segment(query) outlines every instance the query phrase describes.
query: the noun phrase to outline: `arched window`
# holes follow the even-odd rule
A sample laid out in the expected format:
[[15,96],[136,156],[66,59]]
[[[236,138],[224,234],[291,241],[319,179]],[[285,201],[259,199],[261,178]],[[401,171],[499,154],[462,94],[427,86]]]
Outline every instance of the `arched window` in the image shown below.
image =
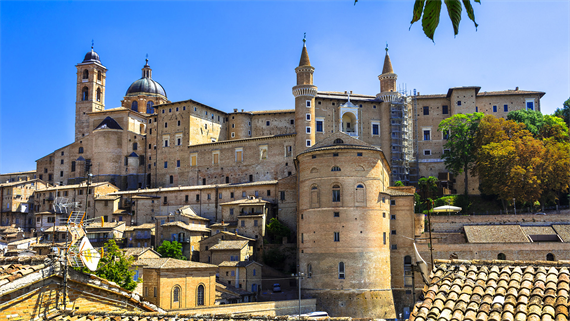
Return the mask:
[[176,285],[173,289],[173,302],[179,302],[180,300],[180,288],[177,286]]
[[318,173],[319,172],[317,168],[316,169],[315,167],[311,169],[310,172],[311,173]]
[[498,260],[506,260],[506,255],[503,253],[499,253],[497,257]]
[[102,93],[100,88],[97,88],[96,96],[96,100],[99,101],[101,101],[101,95]]
[[203,306],[204,304],[204,287],[203,285],[199,285],[197,291],[197,306]]
[[309,262],[309,264],[307,264],[307,277],[310,278],[312,277],[312,266]]
[[343,262],[339,262],[338,267],[338,278],[341,279],[345,279],[345,266]]
[[154,102],[152,101],[148,101],[147,104],[146,109],[146,113],[149,114],[153,114],[154,112],[154,106],[153,108]]
[[341,168],[337,166],[333,166],[331,169],[332,172],[337,172],[341,171]]
[[340,202],[341,200],[341,196],[340,185],[334,185],[332,188],[332,202]]
[[342,139],[338,138],[334,140],[334,144],[342,144],[344,143]]
[[89,73],[89,72],[86,68],[83,72],[83,77],[81,78],[85,79],[88,79]]
[[137,101],[133,101],[131,104],[131,109],[134,111],[138,111],[138,103]]
[[98,71],[97,74],[97,80],[100,81],[102,80],[102,75],[101,71]]
[[356,201],[357,203],[361,203],[365,202],[365,189],[363,184],[358,184],[356,188]]
[[311,207],[318,207],[319,205],[319,194],[318,187],[317,185],[313,185],[311,188]]
[[82,154],[84,152],[84,148],[83,147],[79,147],[78,152],[80,154]]
[[412,281],[413,280],[412,275],[413,271],[412,270],[412,260],[411,256],[408,255],[404,257],[404,285],[405,287],[409,287],[413,286]]
[[88,100],[89,90],[87,87],[83,87],[82,92],[82,99],[83,101],[87,101]]
[[552,253],[548,253],[546,256],[546,260],[549,261],[554,261],[555,259],[554,255]]

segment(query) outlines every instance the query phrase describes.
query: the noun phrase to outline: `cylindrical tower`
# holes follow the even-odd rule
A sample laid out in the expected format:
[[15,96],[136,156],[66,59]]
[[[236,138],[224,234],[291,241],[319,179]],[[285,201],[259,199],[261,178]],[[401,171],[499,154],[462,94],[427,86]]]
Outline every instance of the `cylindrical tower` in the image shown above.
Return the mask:
[[315,99],[317,92],[317,87],[313,85],[313,79],[314,67],[311,66],[306,46],[306,39],[303,39],[303,46],[302,53],[299,65],[295,70],[297,75],[297,85],[293,87],[293,94],[295,97],[295,120],[296,136],[295,153],[298,154],[315,144],[315,122]]
[[252,114],[249,112],[239,112],[235,108],[234,111],[229,118],[228,131],[228,139],[231,140],[248,138],[252,138],[252,128],[251,124],[252,120]]
[[296,164],[299,178],[298,225],[298,245],[300,271],[305,273],[306,277],[303,281],[303,289],[305,296],[316,297],[318,308],[328,312],[333,316],[350,316],[360,318],[395,318],[391,282],[389,231],[390,227],[390,196],[385,192],[389,181],[389,167],[382,151],[372,146],[352,138],[343,133],[336,133],[296,157]]

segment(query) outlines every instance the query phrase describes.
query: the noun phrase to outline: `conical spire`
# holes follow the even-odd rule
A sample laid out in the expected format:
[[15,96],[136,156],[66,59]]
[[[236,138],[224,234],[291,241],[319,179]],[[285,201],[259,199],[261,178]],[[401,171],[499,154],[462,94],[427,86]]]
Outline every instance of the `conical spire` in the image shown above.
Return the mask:
[[306,47],[306,33],[305,33],[303,41],[303,47],[300,61],[299,66],[310,66],[310,62],[308,53]]
[[386,45],[386,49],[385,47],[386,53],[383,67],[382,74],[390,73],[394,73],[390,58],[388,52],[388,45]]

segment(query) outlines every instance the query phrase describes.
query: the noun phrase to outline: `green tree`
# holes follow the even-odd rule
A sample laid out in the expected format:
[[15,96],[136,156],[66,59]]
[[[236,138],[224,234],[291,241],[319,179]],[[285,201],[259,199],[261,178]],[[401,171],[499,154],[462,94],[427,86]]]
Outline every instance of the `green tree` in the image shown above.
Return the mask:
[[[410,28],[416,22],[422,19],[422,26],[425,35],[433,41],[435,31],[439,23],[442,4],[442,0],[415,0],[413,11],[413,16],[411,21]],[[476,29],[478,25],[475,20],[475,14],[470,0],[444,0],[448,14],[453,26],[454,31],[454,35],[458,35],[458,30],[461,19],[462,10],[464,6],[469,18],[474,24]],[[480,0],[475,0],[473,1],[480,4]],[[354,0],[355,5],[359,0]]]
[[563,119],[569,128],[570,126],[570,98],[563,103],[563,107],[561,109],[559,108],[556,109],[553,115]]
[[[133,257],[126,258],[122,250],[118,247],[113,239],[110,239],[104,246],[104,253],[98,264],[98,267],[94,274],[100,277],[113,282],[125,289],[131,291],[135,289],[139,281],[134,281],[133,277],[135,272],[130,270],[131,266],[134,261]],[[85,268],[77,269],[87,273],[94,273]]]
[[420,194],[424,201],[427,199],[435,197],[437,193],[438,189],[437,185],[438,181],[439,180],[435,177],[431,176],[427,177],[424,177],[420,178],[418,182],[418,186],[420,193]]
[[161,245],[161,246],[158,247],[157,252],[162,255],[162,257],[174,258],[180,260],[184,260],[188,259],[182,254],[182,244],[176,241],[163,241]]
[[277,218],[271,218],[270,222],[266,226],[266,234],[277,243],[280,243],[284,236],[285,237],[289,237],[291,233],[290,229],[279,221]]
[[553,138],[560,142],[569,142],[570,138],[568,128],[566,124],[563,119],[555,116],[548,115],[544,115],[544,119],[542,127],[540,129],[539,134],[542,139]]
[[544,123],[544,117],[542,113],[538,111],[530,110],[521,110],[510,111],[507,115],[507,120],[512,120],[518,123],[525,124],[527,130],[531,132],[534,137],[539,137],[540,131]]
[[395,188],[396,187],[406,186],[401,182],[403,181],[396,181],[394,184]]
[[438,130],[442,132],[448,139],[444,146],[447,150],[443,156],[444,162],[447,170],[456,176],[465,172],[465,187],[464,194],[468,195],[468,171],[474,167],[476,158],[475,137],[480,121],[484,115],[483,113],[475,113],[471,114],[457,114],[442,121],[439,125]]

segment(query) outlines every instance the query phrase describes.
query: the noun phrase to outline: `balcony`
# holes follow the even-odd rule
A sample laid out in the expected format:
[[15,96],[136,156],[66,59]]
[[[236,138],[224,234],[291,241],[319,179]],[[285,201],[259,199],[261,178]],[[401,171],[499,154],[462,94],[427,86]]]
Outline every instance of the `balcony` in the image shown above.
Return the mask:
[[136,239],[150,239],[151,237],[151,235],[149,234],[142,234],[144,233],[138,234],[138,233],[133,237]]

